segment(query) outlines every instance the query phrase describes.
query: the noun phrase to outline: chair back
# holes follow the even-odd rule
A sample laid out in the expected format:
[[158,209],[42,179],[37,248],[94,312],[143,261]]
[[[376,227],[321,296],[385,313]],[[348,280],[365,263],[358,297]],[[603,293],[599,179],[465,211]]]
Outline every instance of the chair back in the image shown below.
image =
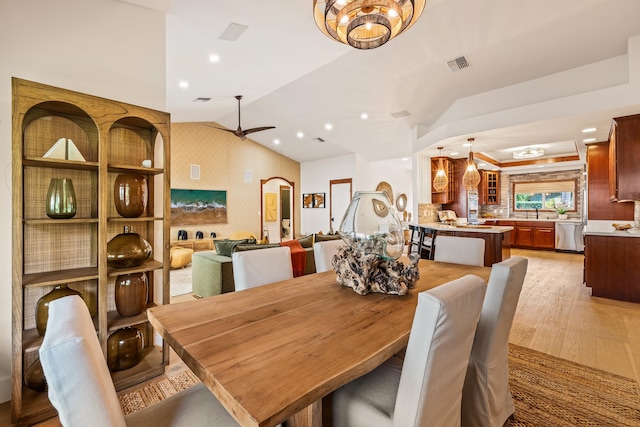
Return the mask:
[[435,261],[469,265],[484,266],[485,239],[464,237],[438,235],[435,240],[435,250],[434,259]]
[[469,275],[419,294],[418,303],[413,322],[400,379],[393,417],[393,425],[397,427],[427,425],[431,419],[440,426],[459,426],[462,389],[472,344],[486,288],[485,282],[477,276]]
[[88,309],[81,297],[76,295],[60,298],[49,303],[48,319],[46,333],[39,351],[43,371],[47,381],[49,400],[58,412],[61,424],[67,427],[83,427],[89,424],[93,426],[126,426],[125,419]]
[[337,254],[339,248],[345,244],[341,239],[339,240],[330,240],[317,242],[313,245],[315,265],[316,265],[316,272],[321,272],[328,271],[333,269],[332,262],[333,257]]
[[493,265],[473,345],[463,391],[462,418],[462,426],[502,426],[506,420],[515,411],[508,384],[508,339],[517,305],[525,277],[528,264],[527,258],[515,256]]
[[236,252],[232,253],[233,274],[236,291],[247,289],[263,285],[293,278],[293,272],[290,248],[286,246]]

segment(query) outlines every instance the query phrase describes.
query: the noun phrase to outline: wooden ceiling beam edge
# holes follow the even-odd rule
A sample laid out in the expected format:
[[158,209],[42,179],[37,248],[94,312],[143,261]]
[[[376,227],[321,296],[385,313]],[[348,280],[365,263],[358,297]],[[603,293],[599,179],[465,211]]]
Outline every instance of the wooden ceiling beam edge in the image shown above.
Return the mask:
[[579,155],[575,155],[556,157],[552,158],[536,159],[515,161],[505,162],[500,162],[490,157],[478,152],[474,152],[475,159],[479,159],[491,164],[499,168],[522,166],[538,165],[543,164],[552,164],[565,162],[572,161],[577,161],[581,160]]

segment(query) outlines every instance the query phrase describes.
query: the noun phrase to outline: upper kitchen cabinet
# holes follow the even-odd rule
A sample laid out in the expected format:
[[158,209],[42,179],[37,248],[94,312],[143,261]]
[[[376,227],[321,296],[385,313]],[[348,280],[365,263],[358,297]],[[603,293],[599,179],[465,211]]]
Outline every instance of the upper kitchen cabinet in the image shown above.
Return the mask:
[[500,205],[500,171],[491,171],[483,170],[481,175],[480,194],[480,204],[485,205]]
[[450,158],[446,157],[433,157],[431,161],[432,176],[435,176],[439,166],[439,161],[442,160],[443,167],[445,171],[449,181],[448,185],[441,191],[436,191],[433,187],[433,181],[432,184],[432,204],[447,204],[454,203],[456,199],[456,185],[454,181],[454,164]]
[[640,163],[640,114],[636,115],[614,118],[610,135],[609,156],[609,187],[610,199],[613,201],[625,201],[640,200],[640,169],[638,166]]

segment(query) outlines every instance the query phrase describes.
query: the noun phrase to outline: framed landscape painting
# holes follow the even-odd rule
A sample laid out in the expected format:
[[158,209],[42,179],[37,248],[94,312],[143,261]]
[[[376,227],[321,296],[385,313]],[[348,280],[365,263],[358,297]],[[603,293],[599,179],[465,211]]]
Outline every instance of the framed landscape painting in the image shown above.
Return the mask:
[[178,226],[196,225],[207,224],[218,224],[227,223],[227,208],[226,191],[220,190],[200,190],[178,189],[171,189],[171,226]]

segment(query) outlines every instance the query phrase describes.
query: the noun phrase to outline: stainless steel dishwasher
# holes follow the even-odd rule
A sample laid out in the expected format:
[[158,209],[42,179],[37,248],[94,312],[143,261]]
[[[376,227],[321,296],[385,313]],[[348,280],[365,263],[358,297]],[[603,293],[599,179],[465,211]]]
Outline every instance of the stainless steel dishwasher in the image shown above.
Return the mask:
[[555,249],[559,251],[563,251],[584,252],[583,233],[582,235],[583,223],[579,221],[556,221],[555,226]]

